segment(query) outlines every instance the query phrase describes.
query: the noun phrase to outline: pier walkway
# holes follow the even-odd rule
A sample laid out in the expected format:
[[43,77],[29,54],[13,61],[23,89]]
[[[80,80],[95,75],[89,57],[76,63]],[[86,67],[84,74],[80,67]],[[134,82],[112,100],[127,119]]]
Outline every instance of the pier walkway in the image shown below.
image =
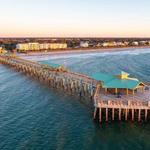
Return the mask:
[[93,79],[86,75],[70,71],[71,70],[66,70],[54,68],[51,66],[50,66],[27,60],[18,57],[8,56],[0,56],[0,63],[7,65],[14,68],[18,71],[20,71],[31,76],[36,78],[41,81],[43,81],[47,83],[52,87],[56,88],[60,88],[66,91],[69,91],[73,93],[77,93],[81,96],[85,96],[93,97],[94,93],[94,90],[96,86],[97,82]]

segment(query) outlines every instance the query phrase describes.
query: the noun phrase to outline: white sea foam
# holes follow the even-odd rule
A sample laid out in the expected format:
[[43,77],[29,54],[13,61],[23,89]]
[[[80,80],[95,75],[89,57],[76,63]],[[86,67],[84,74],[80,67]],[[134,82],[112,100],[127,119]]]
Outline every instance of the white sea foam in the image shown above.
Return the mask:
[[37,56],[39,55],[33,56],[20,56],[26,59],[38,61],[45,60],[59,59],[76,58],[83,58],[98,57],[112,56],[119,55],[138,55],[143,54],[150,53],[150,49],[145,48],[147,49],[142,48],[144,49],[134,49],[134,50],[132,49],[124,51],[103,52],[94,52],[78,53],[74,53],[60,54],[56,54],[50,55],[52,54],[46,55],[41,55]]

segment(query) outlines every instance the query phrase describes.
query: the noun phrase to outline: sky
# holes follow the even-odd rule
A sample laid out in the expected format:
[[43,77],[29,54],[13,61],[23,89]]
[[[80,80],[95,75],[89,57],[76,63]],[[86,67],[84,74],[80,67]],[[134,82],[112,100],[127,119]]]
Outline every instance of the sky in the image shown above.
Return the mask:
[[150,0],[0,0],[0,37],[150,37]]

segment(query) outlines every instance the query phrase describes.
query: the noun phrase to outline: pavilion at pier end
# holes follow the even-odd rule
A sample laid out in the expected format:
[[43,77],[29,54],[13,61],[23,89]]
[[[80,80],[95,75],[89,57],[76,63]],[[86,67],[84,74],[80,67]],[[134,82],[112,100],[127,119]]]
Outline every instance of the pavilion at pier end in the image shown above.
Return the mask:
[[117,119],[122,120],[122,119],[127,120],[130,118],[134,121],[137,115],[137,121],[141,121],[143,116],[143,110],[144,112],[144,119],[147,120],[148,113],[150,109],[150,96],[149,85],[143,82],[136,78],[131,78],[127,72],[121,71],[113,75],[104,73],[97,73],[92,75],[92,78],[98,81],[95,94],[94,97],[94,104],[95,108],[94,113],[94,118],[96,118],[98,111],[99,120],[101,123],[104,117],[107,122],[111,117],[111,121],[115,119],[115,114],[117,114]]

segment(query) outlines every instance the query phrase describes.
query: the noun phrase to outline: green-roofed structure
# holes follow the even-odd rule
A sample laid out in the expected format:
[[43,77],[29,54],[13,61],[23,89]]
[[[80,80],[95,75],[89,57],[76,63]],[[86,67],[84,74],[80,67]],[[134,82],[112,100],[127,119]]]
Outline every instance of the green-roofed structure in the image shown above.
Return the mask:
[[62,71],[66,71],[65,67],[63,65],[57,64],[50,62],[44,61],[40,61],[41,64],[45,65],[45,67],[49,67],[59,71],[61,70]]
[[121,71],[119,72],[118,72],[114,75],[103,73],[97,73],[92,75],[92,79],[93,78],[98,81],[100,82],[101,88],[105,89],[105,92],[110,91],[117,94],[118,92],[122,93],[126,93],[127,95],[132,92],[133,95],[134,93],[137,89],[143,90],[141,91],[144,91],[145,84],[137,79],[135,78],[130,78],[128,73],[124,72],[125,71]]

